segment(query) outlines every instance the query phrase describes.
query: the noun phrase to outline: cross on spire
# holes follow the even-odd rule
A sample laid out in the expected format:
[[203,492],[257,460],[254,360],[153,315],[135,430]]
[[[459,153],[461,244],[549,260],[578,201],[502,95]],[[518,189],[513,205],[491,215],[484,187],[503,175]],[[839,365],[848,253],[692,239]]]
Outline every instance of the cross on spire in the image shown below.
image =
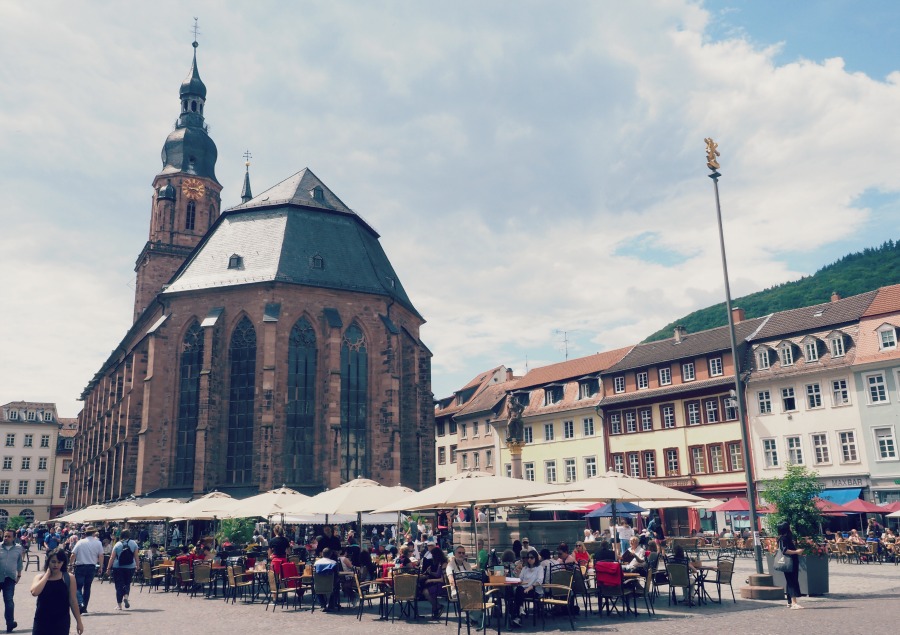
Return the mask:
[[244,153],[243,156],[245,159],[245,165],[248,166],[250,165],[250,159],[253,157],[248,148]]
[[193,17],[194,21],[193,30],[194,39],[193,43],[196,48],[197,42],[197,37],[199,33],[198,21],[198,17]]

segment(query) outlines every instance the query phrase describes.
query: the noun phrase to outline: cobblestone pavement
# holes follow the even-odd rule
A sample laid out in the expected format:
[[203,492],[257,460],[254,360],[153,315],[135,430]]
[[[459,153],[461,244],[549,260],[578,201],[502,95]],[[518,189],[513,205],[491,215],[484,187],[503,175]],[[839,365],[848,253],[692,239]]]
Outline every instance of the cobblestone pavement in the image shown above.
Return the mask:
[[[785,602],[741,601],[738,591],[747,576],[755,570],[751,559],[737,559],[735,579],[736,604],[730,601],[730,591],[724,589],[729,601],[692,608],[680,605],[669,607],[665,594],[656,601],[656,616],[650,620],[639,601],[639,618],[578,616],[575,630],[600,633],[637,633],[651,627],[654,635],[692,635],[753,633],[780,635],[823,632],[846,634],[892,632],[900,620],[900,566],[830,563],[830,595],[820,598],[805,598],[801,601],[807,608],[801,611],[787,611]],[[158,635],[189,633],[216,635],[267,632],[281,633],[306,632],[317,629],[339,635],[344,633],[358,635],[363,629],[369,634],[428,635],[453,635],[457,629],[452,617],[449,624],[420,620],[417,624],[398,619],[395,623],[377,621],[377,610],[367,610],[361,622],[356,622],[354,609],[332,614],[264,609],[264,603],[230,605],[219,599],[191,598],[186,594],[140,591],[140,585],[133,586],[130,610],[116,611],[113,585],[94,581],[89,615],[83,617],[87,635],[106,635],[149,632]],[[35,602],[28,592],[34,574],[33,570],[24,574],[15,596],[18,632],[30,633]],[[548,619],[546,631],[570,632],[566,618]],[[539,621],[537,630],[526,619],[524,633],[541,630]],[[428,604],[420,604],[422,614],[428,614]]]

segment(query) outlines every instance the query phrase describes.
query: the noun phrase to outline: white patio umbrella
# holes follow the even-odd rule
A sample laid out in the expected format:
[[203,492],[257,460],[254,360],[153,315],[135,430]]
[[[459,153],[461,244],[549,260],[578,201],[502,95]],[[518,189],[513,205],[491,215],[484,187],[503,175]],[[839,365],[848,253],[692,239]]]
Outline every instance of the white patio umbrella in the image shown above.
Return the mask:
[[143,520],[165,520],[176,517],[180,509],[184,504],[173,498],[162,498],[142,506],[132,512],[127,519],[136,521]]
[[886,515],[889,518],[900,518],[900,510],[897,511]]
[[473,471],[460,473],[443,482],[407,496],[374,510],[377,513],[442,509],[458,507],[485,506],[493,506],[505,501],[557,494],[560,490],[559,486],[541,484],[531,481],[511,478]]
[[132,518],[132,513],[138,513],[143,508],[132,501],[125,502],[110,506],[103,510],[99,510],[86,520],[99,521],[124,521]]
[[178,520],[211,520],[222,518],[224,514],[230,513],[234,508],[238,501],[229,495],[218,491],[214,491],[207,494],[202,497],[184,504],[179,510],[179,515],[175,518]]
[[87,522],[96,520],[96,515],[101,514],[108,509],[108,505],[96,504],[68,513],[53,520],[75,524]]
[[362,478],[356,478],[333,489],[328,490],[302,501],[283,510],[284,514],[323,514],[327,515],[344,514],[356,514],[364,512],[370,512],[383,506],[389,505],[414,492],[410,489],[402,486],[393,487],[385,486],[373,480]]
[[267,518],[280,514],[285,514],[284,510],[293,507],[311,499],[307,496],[293,489],[283,486],[248,498],[235,501],[231,510],[220,515],[219,518],[236,518],[259,517]]

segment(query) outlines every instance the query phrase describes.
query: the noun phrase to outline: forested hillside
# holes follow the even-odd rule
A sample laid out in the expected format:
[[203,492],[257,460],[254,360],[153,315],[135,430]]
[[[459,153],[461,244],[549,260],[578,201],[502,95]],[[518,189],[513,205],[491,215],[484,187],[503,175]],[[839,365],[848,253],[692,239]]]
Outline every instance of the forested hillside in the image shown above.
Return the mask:
[[[883,286],[900,283],[900,244],[891,240],[876,248],[867,248],[861,252],[850,254],[819,270],[814,275],[780,285],[733,300],[732,306],[744,308],[747,318],[763,316],[773,312],[828,302],[833,291],[845,297],[873,290]],[[728,324],[724,302],[696,311],[667,325],[659,331],[649,336],[645,341],[665,339],[672,336],[675,325],[683,325],[689,333],[717,327]]]

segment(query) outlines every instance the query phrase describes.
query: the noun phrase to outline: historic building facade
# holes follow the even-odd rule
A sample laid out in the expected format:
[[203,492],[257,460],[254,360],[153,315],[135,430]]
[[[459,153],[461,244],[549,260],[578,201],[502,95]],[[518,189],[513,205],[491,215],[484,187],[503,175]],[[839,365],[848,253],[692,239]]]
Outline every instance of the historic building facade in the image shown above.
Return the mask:
[[378,234],[307,168],[253,198],[246,179],[241,204],[220,214],[220,186],[215,176],[216,149],[205,124],[206,88],[199,76],[195,52],[190,72],[180,88],[180,116],[162,151],[163,170],[154,177],[149,239],[138,258],[134,324],[85,389],[75,444],[68,508],[149,493],[187,496],[218,489],[244,496],[284,484],[312,492],[363,476],[388,484],[420,488],[434,483],[434,422],[429,351],[418,336],[424,320],[415,309],[381,247]]

